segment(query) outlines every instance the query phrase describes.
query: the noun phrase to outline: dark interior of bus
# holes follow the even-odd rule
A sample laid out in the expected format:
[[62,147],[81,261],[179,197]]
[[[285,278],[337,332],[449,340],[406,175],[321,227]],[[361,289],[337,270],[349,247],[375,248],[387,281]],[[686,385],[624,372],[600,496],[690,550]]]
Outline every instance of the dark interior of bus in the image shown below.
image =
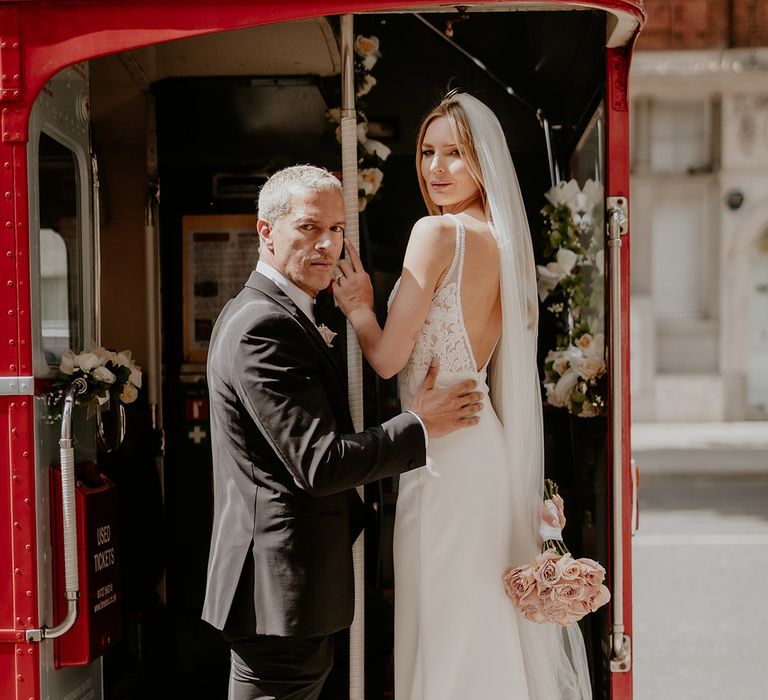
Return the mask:
[[[146,82],[130,53],[90,61],[93,148],[100,160],[102,187],[102,336],[105,343],[140,346],[144,332],[141,312],[132,321],[128,290],[142,281],[128,278],[122,256],[143,255],[136,231],[142,231],[147,198],[159,201],[162,320],[162,405],[164,441],[152,430],[145,391],[129,408],[127,441],[118,452],[100,455],[99,463],[120,489],[124,627],[123,640],[105,655],[106,698],[200,697],[225,698],[230,657],[218,633],[200,620],[212,515],[211,457],[205,412],[195,412],[205,401],[204,361],[189,356],[184,345],[184,216],[254,215],[258,187],[270,173],[283,166],[308,162],[341,171],[340,149],[326,111],[340,104],[340,78],[337,74],[282,74],[257,61],[249,75],[235,40],[217,68],[195,75],[171,74]],[[558,171],[564,179],[602,179],[600,113],[605,92],[605,16],[598,11],[573,11],[360,15],[355,18],[355,33],[379,38],[381,56],[373,71],[377,84],[364,98],[370,133],[392,150],[383,167],[383,186],[361,215],[361,250],[376,289],[378,310],[383,313],[388,293],[398,275],[411,227],[425,212],[414,170],[415,139],[420,119],[452,87],[470,92],[493,108],[505,130],[525,199],[535,250],[541,252],[543,194],[551,187],[548,151],[538,111],[549,121]],[[569,520],[565,538],[576,555],[607,561],[606,424],[603,418],[581,419],[545,406],[547,473],[561,485]],[[393,698],[392,666],[394,585],[391,544],[397,489],[396,479],[366,487],[366,500],[377,508],[366,532],[366,699]],[[588,645],[595,698],[608,697],[607,614],[604,608],[581,624]],[[367,367],[364,388],[366,425],[376,424],[399,411],[395,380],[380,380]],[[323,696],[337,700],[347,695],[342,638],[335,671]],[[158,184],[146,176],[147,126],[156,120]],[[553,332],[542,313],[540,349],[549,348]],[[338,17],[321,20],[339,38]],[[157,472],[155,457],[164,448],[163,471]],[[127,308],[125,315],[109,310]]]

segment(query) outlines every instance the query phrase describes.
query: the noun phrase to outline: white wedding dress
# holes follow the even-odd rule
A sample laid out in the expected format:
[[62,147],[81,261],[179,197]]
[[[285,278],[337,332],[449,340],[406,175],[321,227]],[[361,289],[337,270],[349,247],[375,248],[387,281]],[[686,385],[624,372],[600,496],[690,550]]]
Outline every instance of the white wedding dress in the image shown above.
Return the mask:
[[[409,360],[399,376],[401,405],[408,408],[434,355],[441,361],[437,386],[447,386],[468,378],[477,380],[477,389],[486,395],[478,424],[429,441],[428,451],[436,474],[422,468],[401,475],[396,511],[394,541],[395,589],[395,700],[527,700],[529,696],[517,614],[504,592],[501,576],[509,562],[513,526],[510,498],[510,472],[502,427],[488,397],[487,367],[477,368],[460,305],[465,251],[465,230],[457,216],[455,254],[449,270],[433,297],[428,314]],[[389,300],[397,294],[397,284]]]

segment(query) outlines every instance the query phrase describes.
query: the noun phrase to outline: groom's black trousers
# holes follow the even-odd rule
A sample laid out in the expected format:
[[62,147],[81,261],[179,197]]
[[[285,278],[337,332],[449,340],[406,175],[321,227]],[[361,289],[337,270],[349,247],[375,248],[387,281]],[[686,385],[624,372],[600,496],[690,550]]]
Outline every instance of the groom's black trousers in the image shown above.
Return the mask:
[[332,637],[316,637],[310,638],[266,636],[239,636],[224,632],[224,637],[231,649],[231,667],[229,687],[229,700],[317,700],[326,677],[331,669],[333,656]]

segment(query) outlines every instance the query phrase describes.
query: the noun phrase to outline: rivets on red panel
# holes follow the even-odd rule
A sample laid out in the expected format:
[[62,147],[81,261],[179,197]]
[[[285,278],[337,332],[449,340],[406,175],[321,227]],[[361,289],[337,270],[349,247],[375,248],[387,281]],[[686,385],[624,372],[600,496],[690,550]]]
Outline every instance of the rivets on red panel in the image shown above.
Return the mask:
[[10,168],[10,164],[11,165],[9,161],[7,161],[4,163],[4,167],[6,168]]
[[23,655],[23,650],[19,648],[16,652],[18,656]]
[[21,406],[22,404],[22,408],[26,408],[27,406],[27,401],[25,400],[23,400]]
[[12,45],[12,48],[16,50],[17,48],[18,50],[19,46],[18,42],[14,42]]
[[29,452],[25,450],[25,451],[22,452],[22,456],[24,457],[28,457],[29,456]]
[[32,624],[33,620],[34,619],[30,616],[27,617],[27,622],[28,624]]
[[14,526],[16,529],[20,529],[20,523],[17,521],[14,522]]
[[21,480],[19,478],[18,476],[14,474],[12,477],[12,480],[17,483]]
[[6,221],[6,228],[11,229],[12,227],[12,222],[8,221]]
[[[6,198],[9,199],[11,198],[11,192],[6,192],[5,195]],[[9,137],[10,135],[9,133],[5,132],[4,135],[5,137]]]
[[6,254],[8,258],[11,258],[13,256],[13,252],[8,250]]
[[10,287],[14,286],[13,285],[13,281],[12,280],[8,280],[7,282],[7,286]]
[[8,315],[12,317],[14,315],[14,311],[13,309],[9,309],[8,311]]
[[23,338],[20,343],[22,347],[26,345],[26,342]]
[[9,364],[9,370],[15,372],[16,370],[16,366],[15,364],[11,364],[10,366]]
[[32,545],[28,544],[24,546],[26,551],[31,551],[31,546]]
[[10,346],[14,346],[15,344],[15,340],[13,339],[9,339],[9,344]]
[[18,81],[20,79],[20,75],[16,74],[14,76],[14,81]]
[[22,574],[22,570],[21,569],[17,567],[14,571],[15,575],[17,575],[17,576]]
[[33,591],[30,590],[26,591],[26,596],[29,598],[33,597],[32,596],[32,592]]
[[17,624],[21,625],[22,623],[22,618],[19,616],[17,616],[16,620]]
[[23,676],[20,674],[18,674],[17,677],[16,676],[18,682],[22,682],[23,680]]
[[16,407],[16,403],[15,402],[11,402],[10,404],[10,408],[12,408],[12,409]]

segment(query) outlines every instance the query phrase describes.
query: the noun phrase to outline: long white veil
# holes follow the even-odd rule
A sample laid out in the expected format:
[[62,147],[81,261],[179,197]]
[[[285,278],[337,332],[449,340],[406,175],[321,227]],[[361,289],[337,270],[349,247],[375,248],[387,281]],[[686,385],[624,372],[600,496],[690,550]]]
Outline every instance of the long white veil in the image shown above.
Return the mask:
[[[499,246],[503,324],[502,337],[491,362],[490,386],[492,403],[503,425],[509,463],[509,481],[513,528],[509,564],[517,566],[531,561],[540,551],[539,529],[544,473],[542,405],[536,359],[538,324],[538,305],[534,258],[528,224],[516,173],[502,128],[494,113],[480,101],[468,94],[457,94],[446,100],[460,103],[466,115],[474,140],[487,197],[487,212]],[[592,696],[582,634],[576,624],[564,628],[557,625],[532,623],[517,614],[530,700],[590,700]]]

